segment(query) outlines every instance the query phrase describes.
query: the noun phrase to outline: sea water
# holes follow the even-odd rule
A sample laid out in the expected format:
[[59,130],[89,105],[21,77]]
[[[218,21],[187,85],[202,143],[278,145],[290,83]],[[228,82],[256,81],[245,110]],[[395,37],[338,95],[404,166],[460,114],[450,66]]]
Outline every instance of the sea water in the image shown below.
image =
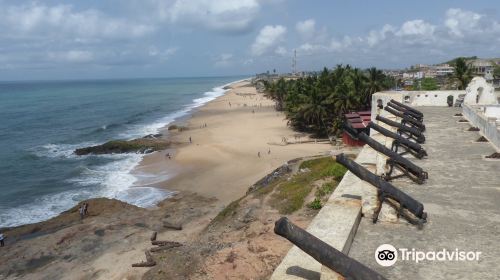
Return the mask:
[[195,108],[223,94],[225,84],[244,77],[218,77],[214,78],[186,78],[62,81],[0,82],[0,227],[13,226],[46,220],[72,207],[81,200],[96,197],[116,198],[143,207],[149,207],[172,194],[165,190],[149,187],[134,186],[138,179],[130,173],[144,156],[139,154],[99,155],[77,156],[72,152],[77,148],[100,144],[113,139],[131,139],[157,133],[163,127],[176,119],[186,116]]

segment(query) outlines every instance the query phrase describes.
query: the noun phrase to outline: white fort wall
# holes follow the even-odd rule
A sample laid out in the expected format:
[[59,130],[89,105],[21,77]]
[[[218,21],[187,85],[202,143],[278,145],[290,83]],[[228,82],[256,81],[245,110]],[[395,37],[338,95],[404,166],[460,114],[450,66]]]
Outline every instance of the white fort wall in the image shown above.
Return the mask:
[[489,140],[496,150],[500,152],[500,105],[475,106],[464,104],[463,107],[463,116],[469,121],[471,125],[479,128],[481,133],[485,138]]
[[390,96],[397,101],[406,104],[410,106],[447,106],[447,99],[449,95],[453,96],[453,104],[457,100],[460,95],[465,95],[465,90],[451,90],[447,91],[439,90],[434,91],[388,91],[375,93],[372,102],[372,107],[377,105],[377,100],[382,99],[384,107],[389,100],[386,100],[386,96]]

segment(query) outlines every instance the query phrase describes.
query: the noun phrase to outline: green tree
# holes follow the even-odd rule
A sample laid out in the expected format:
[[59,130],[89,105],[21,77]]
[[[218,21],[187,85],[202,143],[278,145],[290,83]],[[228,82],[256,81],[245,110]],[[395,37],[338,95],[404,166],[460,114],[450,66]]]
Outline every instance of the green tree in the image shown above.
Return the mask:
[[458,82],[458,89],[463,90],[465,89],[472,78],[472,70],[467,63],[465,58],[461,57],[460,57],[455,60],[454,69],[454,76],[455,78]]
[[[420,80],[419,79],[420,85],[420,90],[435,90],[439,89],[436,79],[428,77],[429,78],[424,78]],[[414,83],[417,84],[417,82]]]
[[333,70],[325,68],[318,74],[303,78],[286,80],[282,78],[276,81],[264,83],[267,96],[275,101],[277,110],[283,110],[290,126],[297,130],[314,133],[319,136],[326,136],[339,131],[344,120],[344,114],[349,111],[371,108],[371,94],[392,87],[395,81],[390,77],[384,75],[382,71],[375,68],[371,68],[364,71],[350,66],[337,65]]
[[500,78],[500,65],[496,65],[493,72],[493,76],[496,78]]

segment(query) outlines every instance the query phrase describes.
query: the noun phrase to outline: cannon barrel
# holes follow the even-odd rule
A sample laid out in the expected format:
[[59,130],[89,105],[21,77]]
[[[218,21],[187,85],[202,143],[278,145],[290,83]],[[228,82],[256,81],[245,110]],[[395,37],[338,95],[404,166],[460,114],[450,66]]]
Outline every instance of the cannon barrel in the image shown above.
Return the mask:
[[285,217],[281,217],[275,224],[274,232],[279,235],[287,239],[319,262],[336,272],[340,274],[347,279],[362,280],[377,280],[386,279],[378,273],[357,261],[349,257],[291,222]]
[[394,100],[395,99],[392,99],[389,101],[403,108],[413,112],[418,115],[422,117],[423,117],[423,113],[415,109],[414,108],[407,105],[406,105]]
[[412,117],[421,122],[423,122],[423,116],[417,114],[412,111],[406,109],[397,105],[396,104],[389,101],[387,104],[387,106],[392,108],[403,113],[403,114],[408,115]]
[[415,137],[415,140],[419,143],[424,143],[425,141],[425,137],[422,133],[422,132],[415,128],[410,127],[394,121],[390,120],[379,115],[377,115],[375,119],[383,122],[391,126],[398,128],[399,131],[408,133]]
[[402,121],[409,123],[414,127],[422,131],[425,131],[425,125],[421,122],[414,118],[408,115],[406,115],[398,111],[397,111],[390,107],[387,106],[383,109],[390,113],[402,119]]
[[385,136],[392,138],[399,144],[403,146],[407,149],[411,149],[412,151],[416,153],[418,158],[421,158],[427,155],[426,151],[424,150],[420,144],[416,143],[405,138],[383,127],[378,125],[373,122],[368,123],[368,128],[371,128],[377,131]]
[[371,184],[375,187],[379,189],[383,194],[395,200],[399,203],[401,207],[408,209],[412,214],[421,219],[425,220],[427,215],[423,212],[424,208],[423,204],[408,195],[395,187],[393,185],[367,170],[367,169],[346,157],[343,153],[336,156],[336,161],[346,167],[350,171],[358,177],[363,180]]
[[419,182],[422,183],[427,176],[425,172],[418,166],[413,163],[409,160],[403,157],[375,140],[363,132],[357,133],[351,128],[346,126],[344,127],[345,131],[353,137],[358,139],[369,145],[373,149],[389,157],[392,162],[396,163],[409,171],[412,174],[419,179]]

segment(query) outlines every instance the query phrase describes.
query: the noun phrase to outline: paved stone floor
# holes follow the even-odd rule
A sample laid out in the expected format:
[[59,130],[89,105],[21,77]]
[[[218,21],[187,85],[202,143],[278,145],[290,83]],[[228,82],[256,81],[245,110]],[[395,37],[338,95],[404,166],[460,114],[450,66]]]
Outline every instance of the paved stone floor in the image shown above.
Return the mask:
[[[452,116],[461,110],[454,108],[432,107],[418,107],[424,114],[424,122],[427,128],[425,148],[429,154],[428,158],[421,160],[410,157],[413,162],[420,166],[429,173],[429,180],[421,186],[404,180],[397,180],[392,183],[424,204],[425,210],[428,214],[428,222],[421,231],[406,223],[394,224],[380,223],[372,224],[370,220],[363,218],[355,237],[349,255],[391,279],[500,279],[500,161],[484,161],[481,156],[491,154],[496,150],[488,143],[471,143],[480,136],[478,132],[464,132],[471,125],[456,122],[460,119]],[[456,249],[467,251],[481,251],[480,260],[471,262],[465,261],[425,261],[418,263],[400,260],[390,267],[382,267],[376,263],[374,255],[377,247],[386,243],[399,248],[413,248],[424,251],[446,249],[452,251]]]

